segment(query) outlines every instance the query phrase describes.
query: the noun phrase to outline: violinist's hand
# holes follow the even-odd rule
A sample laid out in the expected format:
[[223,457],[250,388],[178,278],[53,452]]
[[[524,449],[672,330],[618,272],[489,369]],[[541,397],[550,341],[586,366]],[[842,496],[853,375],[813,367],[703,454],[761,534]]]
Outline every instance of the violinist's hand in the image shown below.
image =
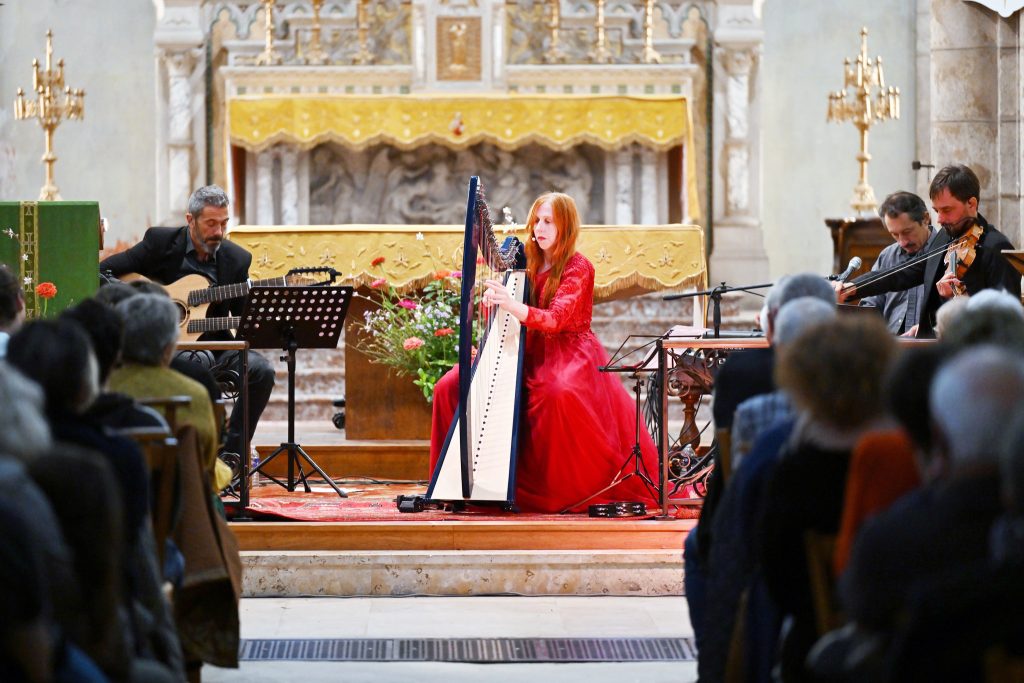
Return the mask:
[[847,282],[833,281],[832,285],[836,293],[836,297],[837,303],[844,303],[849,300],[856,298],[856,285]]
[[936,288],[940,296],[945,299],[953,298],[956,294],[956,288],[962,287],[962,283],[954,274],[947,272],[936,284]]

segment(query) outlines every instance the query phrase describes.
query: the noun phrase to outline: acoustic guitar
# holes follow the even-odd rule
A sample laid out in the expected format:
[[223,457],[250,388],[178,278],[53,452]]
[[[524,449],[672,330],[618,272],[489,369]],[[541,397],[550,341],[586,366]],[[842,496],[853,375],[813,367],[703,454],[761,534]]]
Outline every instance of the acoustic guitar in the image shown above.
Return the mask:
[[[205,317],[210,304],[247,295],[253,286],[324,286],[333,283],[340,273],[329,267],[292,268],[285,276],[215,286],[211,286],[208,279],[198,274],[187,275],[168,285],[155,284],[163,288],[176,306],[179,314],[180,341],[195,342],[203,333],[238,329],[241,318],[236,316]],[[124,283],[139,280],[151,281],[142,275],[132,273],[119,277]]]

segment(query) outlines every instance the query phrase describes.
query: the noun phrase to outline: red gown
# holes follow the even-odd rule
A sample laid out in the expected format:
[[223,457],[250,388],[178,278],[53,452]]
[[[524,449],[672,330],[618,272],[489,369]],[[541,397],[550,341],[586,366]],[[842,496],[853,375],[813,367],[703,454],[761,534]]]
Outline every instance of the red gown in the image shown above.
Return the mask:
[[[567,263],[559,286],[548,308],[530,307],[524,326],[528,329],[524,367],[524,415],[517,467],[515,502],[522,511],[557,512],[576,504],[608,485],[625,462],[628,473],[634,469],[630,457],[635,439],[635,403],[615,374],[599,372],[597,368],[608,363],[607,353],[590,328],[593,301],[594,267],[583,255],[577,252]],[[437,383],[434,396],[430,464],[433,473],[458,403],[458,370],[457,365]],[[642,501],[653,507],[657,501],[636,476],[575,508],[584,511],[589,504],[619,501]],[[642,460],[650,477],[656,484],[658,477],[656,446],[642,423],[641,428]],[[540,293],[548,275],[542,272],[531,286]]]

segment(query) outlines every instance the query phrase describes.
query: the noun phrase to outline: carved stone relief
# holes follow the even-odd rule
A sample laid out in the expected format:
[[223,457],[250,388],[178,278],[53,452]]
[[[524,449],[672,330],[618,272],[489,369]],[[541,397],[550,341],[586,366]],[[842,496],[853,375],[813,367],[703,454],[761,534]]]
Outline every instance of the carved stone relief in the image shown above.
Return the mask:
[[481,61],[481,22],[479,17],[437,17],[437,79],[443,81],[477,81],[481,79],[482,72]]
[[510,206],[517,221],[524,221],[533,199],[544,191],[552,190],[566,192],[575,198],[585,223],[603,223],[604,151],[590,145],[581,145],[565,152],[557,152],[535,145],[529,145],[513,151],[506,151],[489,144],[480,144],[458,152],[437,145],[423,146],[407,152],[382,144],[362,151],[346,150],[331,143],[313,149],[310,161],[310,223],[316,224],[378,223],[393,224],[461,224],[464,220],[466,187],[470,175],[479,175],[482,179],[489,205],[500,222],[500,208]]

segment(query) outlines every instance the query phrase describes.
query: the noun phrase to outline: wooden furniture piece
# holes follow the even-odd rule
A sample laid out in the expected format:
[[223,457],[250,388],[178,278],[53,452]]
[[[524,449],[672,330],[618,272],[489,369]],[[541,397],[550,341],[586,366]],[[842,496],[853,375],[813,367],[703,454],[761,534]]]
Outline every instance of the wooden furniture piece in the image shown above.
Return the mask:
[[869,271],[883,249],[894,242],[886,229],[880,217],[867,217],[841,218],[825,219],[825,223],[829,227],[833,243],[833,272],[840,273],[845,269],[851,258],[858,255],[862,260],[862,267],[854,272],[849,279],[855,278]]
[[[700,505],[704,498],[678,497],[674,495],[687,486],[700,486],[706,479],[713,467],[711,455],[698,449],[695,442],[701,431],[695,422],[700,401],[711,396],[714,376],[730,351],[740,349],[766,348],[768,344],[765,337],[720,338],[705,338],[689,336],[667,336],[658,340],[657,369],[660,379],[660,423],[658,427],[658,444],[660,455],[660,467],[659,486],[662,514],[667,516],[669,505]],[[678,435],[673,436],[668,433],[669,397],[678,398],[683,404],[684,423]],[[687,454],[686,445],[692,445],[697,458]]]
[[180,477],[178,463],[179,448],[177,440],[172,436],[172,432],[158,427],[143,427],[120,430],[119,434],[132,439],[141,449],[146,459],[149,472],[151,518],[159,568],[163,567],[167,539],[174,529],[180,509]]
[[836,534],[824,534],[807,530],[804,535],[804,541],[809,580],[818,636],[840,627],[844,621],[835,594],[835,578],[832,567],[836,544]]
[[161,397],[141,397],[136,399],[138,403],[156,410],[162,414],[167,422],[172,433],[177,429],[177,409],[184,408],[191,404],[191,397],[183,395],[179,396]]

